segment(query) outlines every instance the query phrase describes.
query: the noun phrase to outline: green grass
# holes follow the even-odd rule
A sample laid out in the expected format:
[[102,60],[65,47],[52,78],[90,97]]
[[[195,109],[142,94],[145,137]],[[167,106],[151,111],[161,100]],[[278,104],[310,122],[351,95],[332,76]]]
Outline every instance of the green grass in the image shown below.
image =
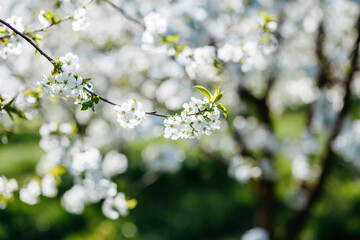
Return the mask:
[[0,148],[0,175],[5,175],[8,177],[12,177],[17,176],[21,173],[34,171],[36,164],[40,159],[44,152],[39,146],[38,141],[33,141],[31,142],[26,142],[13,144],[1,145]]

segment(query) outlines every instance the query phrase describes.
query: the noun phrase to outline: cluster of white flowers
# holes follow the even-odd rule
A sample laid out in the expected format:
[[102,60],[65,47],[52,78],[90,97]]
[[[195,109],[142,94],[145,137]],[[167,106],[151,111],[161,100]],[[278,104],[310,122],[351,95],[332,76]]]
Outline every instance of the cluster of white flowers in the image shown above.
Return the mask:
[[33,179],[28,184],[28,185],[20,190],[20,200],[30,205],[33,205],[39,202],[39,197],[41,193],[41,188],[39,183],[37,180]]
[[239,116],[234,119],[234,124],[233,122],[235,128],[241,136],[247,149],[251,151],[256,151],[260,149],[266,149],[272,152],[279,146],[279,141],[273,136],[269,130],[265,125],[259,124],[255,118],[250,118],[246,119],[240,116]]
[[272,53],[276,48],[276,39],[274,39],[273,32],[276,30],[277,24],[273,18],[264,15],[259,27],[263,28],[267,37],[266,40],[258,38],[255,40],[247,41],[243,44],[234,44],[226,43],[216,51],[215,46],[205,46],[197,48],[191,48],[182,44],[177,44],[178,39],[178,35],[165,35],[167,24],[166,20],[157,13],[152,12],[144,18],[146,30],[143,34],[142,39],[142,49],[150,53],[162,53],[174,57],[177,62],[184,67],[190,79],[218,81],[222,78],[219,74],[222,70],[222,64],[230,61],[241,64],[241,71],[246,72],[254,69],[259,70],[264,70],[267,66],[266,56]]
[[42,193],[43,196],[50,197],[54,197],[56,196],[58,191],[55,177],[50,173],[49,173],[44,176],[41,180],[33,179],[28,183],[26,187],[21,188],[20,193],[19,191],[20,200],[27,204],[32,205],[33,205],[39,202],[39,198]]
[[102,206],[102,210],[105,216],[106,216],[111,219],[118,219],[120,215],[125,217],[128,213],[129,205],[125,198],[125,194],[123,193],[118,193],[118,194],[112,197],[110,197],[106,198]]
[[211,135],[213,130],[220,128],[220,112],[216,106],[216,104],[212,104],[205,100],[201,100],[194,97],[192,97],[190,102],[183,105],[184,109],[180,115],[176,115],[168,118],[164,120],[165,129],[164,132],[164,137],[173,139],[171,140],[176,140],[180,138],[186,139],[199,138],[204,134]]
[[[126,156],[116,151],[111,151],[106,154],[103,161],[99,149],[93,148],[84,149],[83,145],[74,134],[74,126],[69,123],[64,123],[60,124],[52,122],[41,127],[40,132],[42,138],[39,145],[47,152],[38,164],[37,169],[38,173],[41,177],[32,179],[27,185],[20,190],[20,200],[30,205],[38,204],[40,195],[48,197],[55,197],[58,192],[57,185],[61,180],[60,176],[66,171],[73,177],[74,182],[74,186],[65,192],[62,197],[61,202],[64,209],[71,213],[78,214],[82,213],[87,204],[96,203],[104,199],[102,208],[104,215],[112,219],[115,219],[128,213],[129,205],[125,197],[124,193],[117,191],[117,185],[110,178],[127,170],[128,162]],[[12,192],[17,189],[17,182],[13,179],[7,181],[4,177],[0,179],[0,198],[2,194],[5,200],[11,198]],[[0,204],[3,208],[7,205],[3,200]]]
[[41,181],[41,186],[42,194],[47,197],[54,197],[57,195],[58,191],[57,187],[56,178],[50,173],[49,173],[44,176],[43,177]]
[[114,150],[108,152],[104,158],[103,161],[102,167],[102,171],[106,177],[110,178],[111,177],[115,175],[120,174],[126,171],[128,166],[128,162],[126,156]]
[[[127,158],[123,155],[115,151],[111,151],[105,156],[104,161],[101,161],[101,156],[99,151],[95,148],[91,148],[86,151],[81,151],[77,148],[70,150],[72,153],[72,161],[65,163],[67,168],[77,184],[63,194],[62,205],[69,212],[79,214],[83,212],[85,205],[92,203],[96,203],[105,198],[102,208],[104,215],[112,219],[116,219],[120,216],[126,215],[128,210],[128,206],[123,193],[117,191],[117,186],[109,177],[122,173],[127,169]],[[115,168],[109,169],[111,168],[110,164],[114,164]]]
[[250,159],[244,158],[242,156],[238,155],[232,158],[230,162],[228,167],[228,171],[229,175],[238,181],[242,183],[246,183],[248,181],[252,178],[258,178],[262,176],[262,169],[258,166],[256,166],[254,161]]
[[143,31],[142,40],[141,38],[142,43],[141,48],[146,51],[152,53],[167,53],[168,51],[167,47],[165,45],[161,45],[160,42],[166,31],[167,27],[167,23],[166,19],[162,18],[159,13],[151,12],[149,14],[145,16],[144,21],[145,26],[146,28],[144,32]]
[[238,64],[244,55],[244,53],[241,47],[241,45],[235,45],[227,43],[226,44],[219,48],[218,51],[218,58],[223,61],[226,62],[227,62],[231,61]]
[[123,128],[133,128],[144,120],[146,116],[144,111],[140,110],[142,109],[142,104],[134,99],[133,100],[129,100],[128,103],[122,103],[121,105],[117,105],[113,108],[117,113],[117,120]]
[[17,190],[18,188],[18,184],[16,180],[14,179],[8,179],[4,176],[1,176],[0,179],[0,209],[2,209],[6,208],[7,202],[7,200],[11,199],[13,195],[13,192]]
[[58,64],[61,64],[61,71],[50,78],[48,78],[44,75],[43,80],[39,81],[39,85],[47,92],[52,96],[57,96],[61,97],[65,99],[70,98],[76,99],[75,103],[79,103],[90,100],[90,95],[84,90],[85,84],[87,88],[91,89],[91,84],[86,84],[83,78],[75,74],[79,68],[79,58],[75,55],[71,53],[67,53],[66,55],[58,58]]
[[79,31],[84,30],[90,26],[90,24],[88,20],[87,12],[86,12],[85,8],[78,8],[74,13],[73,17],[74,21],[72,23],[72,27],[73,31]]
[[216,67],[214,65],[216,55],[215,52],[215,47],[211,46],[203,46],[205,47],[201,47],[193,49],[192,52],[191,59],[189,55],[189,57],[191,61],[185,66],[185,69],[188,75],[191,79],[195,79],[199,78],[202,79],[206,79],[216,81],[219,79],[218,75],[218,71]]
[[[21,54],[22,50],[22,45],[20,42],[20,37],[16,35],[11,35],[11,36],[3,41],[0,41],[1,46],[0,51],[0,58],[5,59],[6,59],[10,56],[17,55]],[[23,33],[25,29],[23,24],[22,23],[22,17],[14,16],[11,17],[5,20],[8,23],[20,32]],[[4,26],[0,25],[0,37],[7,36],[13,32],[8,28]]]

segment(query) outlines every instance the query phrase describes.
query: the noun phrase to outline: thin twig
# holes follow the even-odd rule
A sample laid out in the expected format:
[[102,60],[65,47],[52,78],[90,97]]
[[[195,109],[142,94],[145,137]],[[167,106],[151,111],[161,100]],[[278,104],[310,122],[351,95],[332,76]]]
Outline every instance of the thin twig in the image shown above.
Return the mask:
[[[107,99],[103,97],[102,97],[95,93],[85,87],[84,89],[90,94],[93,96],[97,97],[98,96],[100,100],[104,101],[105,102],[114,106],[119,105],[115,103],[114,103]],[[145,112],[145,114],[159,117],[165,117],[165,118],[169,117],[168,115],[158,114],[157,115],[157,111],[153,111],[151,112]]]
[[110,5],[115,9],[120,12],[122,16],[126,18],[128,20],[132,22],[133,22],[138,25],[144,30],[146,29],[146,26],[142,22],[126,13],[122,8],[116,5],[112,2],[109,0],[102,0],[108,3]]
[[[52,21],[49,25],[39,29],[34,30],[30,32],[26,32],[22,33],[25,35],[29,35],[30,36],[34,34],[39,32],[43,32],[47,30],[51,27],[53,26],[69,20],[73,17],[73,14],[70,15],[70,16],[63,18],[61,18],[61,21]],[[0,37],[0,40],[4,39],[9,38],[14,35],[15,35],[15,33],[11,33],[11,34],[3,36]],[[90,0],[88,3],[83,6],[80,7],[84,8],[87,8],[90,4],[94,2],[94,0]]]
[[22,33],[20,32],[16,29],[6,22],[4,20],[0,19],[0,23],[4,24],[6,26],[26,40],[28,42],[42,55],[50,62],[53,64],[53,59],[40,49],[32,40]]
[[[0,22],[11,29],[12,30],[17,34],[19,35],[32,45],[35,49],[39,51],[41,55],[42,55],[50,62],[54,65],[53,60],[53,58],[52,58],[39,48],[36,44],[36,43],[13,27],[8,23],[1,19],[0,18]],[[100,100],[109,104],[113,105],[113,106],[117,105],[117,104],[97,94],[90,90],[85,87],[84,89],[90,94],[93,96],[97,97],[98,96]],[[170,115],[158,114],[157,111],[153,111],[149,112],[145,112],[145,114],[154,116],[159,117],[167,118],[171,116]],[[196,114],[192,114],[194,115],[198,115],[197,112]]]

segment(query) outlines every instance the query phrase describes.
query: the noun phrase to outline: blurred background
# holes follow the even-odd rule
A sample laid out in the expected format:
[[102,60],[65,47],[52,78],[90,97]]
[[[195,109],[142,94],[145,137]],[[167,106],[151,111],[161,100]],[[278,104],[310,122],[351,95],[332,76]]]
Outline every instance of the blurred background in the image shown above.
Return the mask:
[[[272,239],[360,239],[360,121],[360,79],[358,64],[360,9],[357,1],[339,0],[197,0],[138,0],[134,1],[116,0],[78,1],[69,0],[0,0],[0,18],[4,20],[19,15],[29,36],[36,40],[43,50],[54,58],[71,52],[80,58],[79,76],[91,79],[95,92],[119,104],[135,98],[145,110],[173,114],[182,110],[182,105],[192,97],[203,98],[192,86],[202,85],[213,92],[220,86],[225,93],[221,101],[228,109],[228,119],[221,117],[221,129],[195,140],[184,139],[174,140],[164,138],[163,119],[149,116],[142,124],[133,129],[124,129],[116,121],[116,113],[111,105],[101,102],[95,106],[95,113],[63,99],[51,97],[37,86],[37,80],[51,75],[52,65],[22,39],[12,39],[15,47],[9,50],[8,33],[0,33],[0,95],[6,103],[15,98],[12,107],[25,115],[14,113],[13,121],[4,109],[0,112],[0,175],[16,179],[21,190],[33,179],[39,180],[49,172],[56,177],[56,197],[39,196],[34,205],[25,203],[17,191],[9,200],[0,194],[0,201],[7,202],[0,211],[0,239],[172,239],[225,239],[259,240]],[[93,159],[102,163],[101,173],[108,182],[116,184],[116,191],[125,193],[128,202],[136,203],[133,209],[114,220],[104,210],[105,197],[97,196],[103,189],[87,188],[98,183],[88,171],[77,173],[63,168],[77,159]],[[143,35],[162,22],[146,22],[145,17],[152,12],[157,12],[166,23],[164,31],[149,42]],[[74,185],[83,187],[87,199],[74,190]],[[77,9],[86,9],[86,15],[78,15]],[[43,17],[51,9],[53,16]]]

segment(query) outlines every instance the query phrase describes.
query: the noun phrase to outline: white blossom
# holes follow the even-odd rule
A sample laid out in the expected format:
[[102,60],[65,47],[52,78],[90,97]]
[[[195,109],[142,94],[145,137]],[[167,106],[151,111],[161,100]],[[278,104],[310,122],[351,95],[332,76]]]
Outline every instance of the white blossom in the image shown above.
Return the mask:
[[[13,192],[17,190],[18,188],[18,184],[16,180],[14,179],[8,179],[4,176],[1,176],[0,179],[0,196],[4,198],[5,199],[9,199],[13,196]],[[0,209],[4,209],[6,206],[6,201],[0,198]]]
[[121,216],[125,216],[128,214],[128,210],[129,206],[125,198],[125,194],[120,192],[114,197],[109,197],[105,199],[102,206],[102,210],[105,216],[111,219],[118,219],[121,214]]
[[61,202],[63,206],[68,212],[76,214],[80,214],[83,212],[86,200],[85,189],[83,186],[76,184],[70,190],[66,191],[61,200]]
[[109,152],[105,155],[102,165],[102,170],[105,176],[107,177],[111,177],[117,174],[121,174],[127,170],[128,162],[127,157],[124,155],[114,150]]
[[266,230],[262,228],[257,227],[249,230],[242,236],[241,240],[268,240],[269,238],[269,236]]
[[243,51],[240,46],[236,46],[229,44],[225,44],[225,45],[219,48],[218,51],[218,58],[223,61],[226,62],[232,61],[233,62],[238,63],[244,55]]
[[75,55],[71,53],[68,53],[64,56],[59,57],[59,59],[62,64],[61,68],[65,73],[74,74],[75,74],[78,69],[80,65],[79,64],[79,58]]
[[90,22],[89,24],[87,13],[85,9],[83,8],[78,8],[74,13],[73,17],[74,21],[72,23],[72,29],[75,31],[79,31],[84,30],[90,26]]
[[21,189],[20,192],[20,200],[30,205],[34,205],[34,204],[38,203],[40,194],[41,194],[41,190],[39,182],[36,180],[31,180],[27,187]]
[[[11,16],[10,18],[6,19],[7,20],[5,21],[17,30],[22,33],[24,32],[25,28],[22,22],[23,20],[23,18],[18,16]],[[0,27],[6,29],[9,31],[13,31],[9,29],[4,27]]]
[[41,185],[42,194],[47,197],[54,197],[56,196],[58,191],[56,185],[56,181],[55,177],[51,174],[49,174],[51,173],[47,174],[42,178]]
[[163,34],[166,30],[167,26],[167,22],[166,19],[162,18],[160,14],[159,13],[151,12],[149,14],[144,17],[144,22],[146,29],[147,32],[151,34]]
[[142,109],[142,105],[141,103],[134,100],[129,100],[128,103],[122,103],[121,105],[117,105],[113,108],[117,113],[117,120],[123,128],[133,128],[137,125],[141,123],[145,118],[145,112],[140,109]]
[[204,134],[211,135],[213,130],[220,128],[220,112],[217,108],[215,103],[209,111],[205,111],[205,106],[208,102],[192,97],[190,102],[183,105],[184,109],[181,114],[177,116],[169,117],[163,121],[165,126],[164,135],[165,138],[171,138],[172,140],[176,140],[180,138],[200,138]]
[[78,152],[74,154],[71,166],[73,171],[74,171],[74,174],[79,174],[86,170],[87,169],[96,169],[100,166],[101,160],[101,156],[99,150],[95,148],[91,148],[84,152]]
[[8,42],[3,46],[1,46],[0,51],[0,56],[2,59],[6,59],[10,57],[10,56],[19,55],[21,54],[22,50],[22,44],[21,44],[18,36],[11,36]]

